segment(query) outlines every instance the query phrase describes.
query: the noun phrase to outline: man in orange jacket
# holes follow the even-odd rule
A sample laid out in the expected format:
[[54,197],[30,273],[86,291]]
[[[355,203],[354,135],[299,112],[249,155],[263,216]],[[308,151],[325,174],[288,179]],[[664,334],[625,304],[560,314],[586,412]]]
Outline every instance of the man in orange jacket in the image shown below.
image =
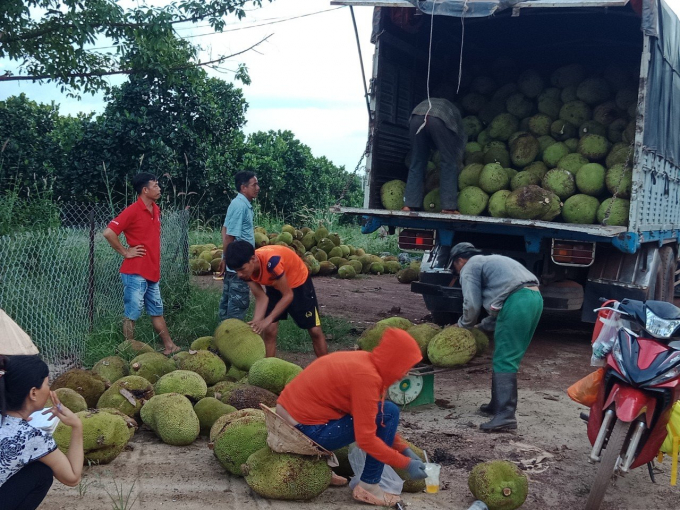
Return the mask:
[[366,460],[359,484],[354,488],[353,496],[356,500],[380,506],[393,506],[400,500],[399,496],[384,492],[378,485],[385,464],[406,470],[412,479],[425,479],[425,465],[396,432],[399,419],[399,409],[394,403],[384,400],[387,387],[405,376],[412,367],[423,358],[417,342],[405,331],[389,327],[384,333],[380,343],[372,352],[358,351],[333,353],[315,360],[286,386],[278,399],[277,413],[313,440],[328,450],[338,449],[354,442],[367,453]]

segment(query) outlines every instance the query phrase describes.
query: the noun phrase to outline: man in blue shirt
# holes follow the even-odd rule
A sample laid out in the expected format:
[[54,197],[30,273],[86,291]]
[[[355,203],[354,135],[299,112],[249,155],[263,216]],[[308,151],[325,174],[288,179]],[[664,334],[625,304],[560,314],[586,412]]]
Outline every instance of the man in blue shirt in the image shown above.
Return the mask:
[[224,224],[221,230],[223,243],[223,256],[219,269],[219,274],[224,276],[223,294],[219,306],[219,317],[221,321],[232,318],[243,320],[249,305],[250,291],[247,283],[239,278],[235,272],[226,267],[225,257],[228,245],[234,241],[246,241],[255,246],[253,219],[253,210],[251,202],[259,195],[260,187],[257,178],[253,172],[243,171],[236,174],[235,179],[235,184],[238,194],[229,205]]

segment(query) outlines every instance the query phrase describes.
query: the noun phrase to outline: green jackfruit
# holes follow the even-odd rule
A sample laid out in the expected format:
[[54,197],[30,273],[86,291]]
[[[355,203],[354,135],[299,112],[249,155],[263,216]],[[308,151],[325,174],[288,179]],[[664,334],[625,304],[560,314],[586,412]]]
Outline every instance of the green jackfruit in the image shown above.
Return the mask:
[[585,80],[580,83],[577,88],[577,95],[578,99],[590,105],[594,105],[599,104],[607,100],[611,96],[610,87],[605,79],[594,77]]
[[518,86],[521,92],[528,98],[536,98],[543,91],[545,83],[542,77],[537,71],[531,69],[523,72],[518,79]]
[[591,161],[600,161],[605,159],[610,147],[608,140],[604,137],[599,135],[590,134],[582,137],[579,141],[578,152],[587,158]]
[[577,152],[579,140],[578,138],[570,138],[566,140],[565,139],[564,143],[567,147],[571,153]]
[[155,383],[162,376],[173,371],[177,368],[175,361],[158,352],[144,353],[134,358],[130,363],[130,374],[142,377],[152,383]]
[[555,168],[563,157],[569,154],[569,150],[567,146],[562,142],[557,142],[547,147],[543,152],[543,161],[548,168]]
[[517,137],[511,144],[511,152],[510,152],[512,163],[516,166],[523,167],[533,162],[540,152],[540,145],[537,139],[531,135],[528,134]]
[[461,191],[458,196],[458,209],[461,214],[466,215],[479,215],[484,212],[488,204],[489,196],[488,194],[478,187],[470,186]]
[[[532,172],[528,171],[523,171],[516,174],[511,181],[511,187],[512,191],[516,190],[522,187],[530,185],[539,185],[541,181],[540,177],[536,174]],[[503,204],[503,209],[505,212],[505,207]],[[507,199],[508,194],[504,197]]]
[[591,224],[595,223],[598,208],[600,204],[597,198],[583,194],[577,194],[567,199],[564,203],[562,210],[562,217],[566,223],[583,224]]
[[395,261],[386,261],[384,264],[384,268],[386,273],[389,274],[396,274],[400,269],[401,271],[401,265],[399,262]]
[[549,192],[536,185],[530,185],[519,188],[511,193],[506,200],[506,210],[509,217],[519,219],[540,219],[550,208],[550,197]]
[[[363,267],[360,261],[358,260],[350,260],[348,264],[348,265],[354,269],[355,273],[355,275],[360,274],[362,271]],[[344,270],[347,271],[349,270]]]
[[564,104],[560,111],[559,118],[569,122],[575,126],[580,126],[585,122],[592,118],[592,112],[589,106],[585,102],[576,100],[567,102]]
[[547,173],[548,169],[546,165],[541,161],[535,161],[523,168],[523,171],[527,171],[536,174],[541,180],[546,173]]
[[218,435],[222,433],[226,427],[237,420],[246,417],[252,417],[256,421],[266,422],[264,412],[260,409],[242,409],[220,416],[215,422],[211,428],[209,438],[210,442],[212,442],[216,439]]
[[97,407],[102,408],[110,408],[118,410],[128,416],[132,417],[136,415],[147,401],[154,396],[154,389],[149,381],[139,376],[131,375],[122,378],[113,383],[101,396],[97,403]]
[[589,163],[589,160],[582,155],[578,153],[570,153],[561,158],[557,164],[557,168],[565,170],[569,172],[575,176],[579,172],[580,168]]
[[437,325],[426,323],[421,323],[408,328],[408,332],[417,342],[424,360],[427,360],[427,348],[432,338],[441,331]]
[[248,408],[257,409],[261,403],[269,407],[276,407],[277,394],[263,388],[249,384],[244,384],[232,390],[229,397],[228,403],[237,409],[244,409]]
[[212,347],[213,337],[211,336],[203,336],[205,337],[200,337],[193,341],[190,347],[190,350],[207,350]]
[[302,367],[278,358],[271,357],[262,359],[253,364],[249,372],[248,379],[250,384],[263,388],[279,395],[287,383],[291,378],[297,375],[302,371]]
[[355,277],[357,273],[354,267],[348,263],[345,265],[343,265],[338,268],[338,274],[339,278],[344,279],[351,279]]
[[259,248],[263,246],[265,246],[269,244],[269,238],[264,234],[257,232],[256,231],[254,235],[255,239],[255,248]]
[[607,128],[603,125],[595,120],[590,120],[581,124],[578,131],[579,138],[580,138],[588,134],[596,134],[601,136],[605,136],[607,132]]
[[194,406],[194,411],[199,419],[200,429],[200,434],[205,436],[209,435],[211,427],[219,417],[237,411],[234,407],[224,403],[213,397],[206,397],[198,401]]
[[327,261],[327,254],[324,250],[320,249],[314,253],[314,257],[319,263]]
[[189,259],[189,265],[191,273],[195,275],[204,275],[208,274],[211,270],[211,266],[210,262],[203,259]]
[[619,118],[611,123],[607,128],[607,133],[606,133],[608,140],[612,143],[620,143],[623,139],[623,134],[628,125],[628,121],[624,118]]
[[205,350],[200,350],[196,351],[191,351],[188,356],[181,360],[176,366],[181,370],[186,370],[195,372],[201,376],[205,381],[207,385],[213,385],[225,378],[227,370],[227,366],[221,358],[212,352]]
[[556,194],[560,199],[565,200],[576,193],[576,185],[574,177],[572,173],[563,169],[557,168],[548,172],[542,180],[542,187],[546,190],[550,191]]
[[207,393],[207,386],[205,381],[200,375],[195,372],[187,370],[176,370],[161,377],[154,385],[154,391],[156,395],[171,393],[177,393],[186,397],[195,402],[205,397]]
[[628,224],[630,207],[630,201],[623,198],[608,198],[601,203],[597,211],[597,222],[604,225],[613,226],[627,226]]
[[371,274],[383,274],[385,273],[384,264],[381,262],[373,262],[370,266],[369,270]]
[[607,189],[615,196],[626,199],[630,198],[632,189],[632,169],[620,163],[612,166],[607,170],[605,180]]
[[206,250],[199,255],[199,260],[203,260],[207,262],[210,264],[214,257],[212,255],[212,251],[210,250]]
[[580,64],[571,64],[558,68],[551,76],[551,84],[555,87],[562,88],[570,86],[577,86],[585,77],[586,69]]
[[221,381],[208,388],[206,392],[206,397],[213,397],[221,401],[226,397],[228,402],[228,397],[235,388],[241,385],[241,383],[234,381]]
[[95,408],[98,400],[106,389],[107,381],[97,374],[87,370],[77,369],[71,369],[61,375],[51,383],[51,391],[61,388],[70,388],[79,394],[85,399],[88,408]]
[[329,235],[329,231],[324,227],[321,226],[315,231],[314,236],[317,243],[318,243]]
[[282,242],[286,244],[287,245],[291,245],[293,241],[293,235],[288,232],[281,232],[277,237],[277,244]]
[[465,147],[465,153],[466,155],[471,154],[477,152],[483,152],[483,148],[481,144],[477,142],[468,142]]
[[406,268],[401,270],[397,274],[397,279],[400,283],[409,284],[415,281],[419,281],[419,272],[411,268]]
[[578,131],[574,125],[567,121],[562,119],[558,119],[553,122],[550,127],[550,134],[555,140],[560,141],[565,141],[568,139],[575,137]]
[[468,139],[475,139],[479,133],[483,130],[484,126],[477,116],[466,116],[463,120],[464,129]]
[[100,408],[96,411],[112,414],[121,417],[126,423],[128,430],[129,435],[129,439],[133,438],[135,433],[138,429],[138,424],[136,420],[128,416],[120,411],[116,409],[108,408]]
[[164,443],[176,446],[184,446],[193,443],[198,437],[200,433],[200,424],[199,419],[194,410],[191,402],[183,395],[175,393],[166,393],[153,396],[140,411],[141,420],[153,430]]
[[605,190],[605,169],[602,165],[595,163],[588,163],[579,170],[576,176],[575,182],[580,192],[587,195],[598,196]]
[[361,350],[367,351],[371,351],[380,343],[383,334],[386,329],[390,327],[406,330],[410,329],[413,325],[408,319],[397,317],[391,317],[377,322],[376,324],[366,329],[358,339],[358,344]]
[[[83,439],[84,465],[93,464],[107,464],[111,462],[123,451],[129,440],[130,436],[126,421],[120,416],[96,410],[84,411],[76,413],[83,426]],[[66,454],[70,446],[71,438],[71,428],[63,423],[59,423],[56,428],[53,437],[60,450]]]
[[492,139],[506,141],[519,127],[519,119],[510,113],[502,113],[494,118],[489,127],[489,134]]
[[[69,388],[59,388],[54,390],[58,398],[59,402],[74,413],[76,413],[87,410],[88,408],[86,401],[81,395],[74,390]],[[50,397],[48,397],[44,407],[48,408],[54,406]]]
[[148,352],[156,352],[150,345],[139,341],[133,340],[127,340],[119,344],[116,348],[116,353],[122,358],[127,361],[141,354]]
[[514,464],[508,461],[500,460],[477,464],[470,473],[468,480],[468,486],[475,498],[484,502],[490,510],[514,510],[522,506],[528,496],[528,480],[525,474]]
[[[242,466],[252,454],[266,446],[267,432],[263,416],[244,416],[228,423],[221,430],[212,440],[213,444],[213,453],[224,468],[233,475],[243,476]],[[214,432],[211,428],[211,437]]]
[[475,164],[468,165],[463,168],[458,177],[458,186],[460,191],[467,187],[472,186],[479,186],[479,178],[484,166],[483,164],[479,164],[475,163]]
[[563,105],[560,96],[560,90],[556,88],[547,88],[539,96],[537,102],[537,110],[542,114],[546,114],[551,120],[558,118],[560,109]]
[[286,224],[281,229],[282,232],[287,232],[291,234],[291,236],[294,236],[296,230],[292,225]]
[[[534,103],[523,94],[518,92],[511,95],[506,99],[505,105],[508,113],[515,117],[517,119],[530,117],[534,112]],[[517,131],[516,127],[513,131]]]
[[475,342],[475,356],[479,356],[483,354],[488,350],[489,346],[489,338],[487,334],[478,327],[475,327],[470,330],[474,338]]
[[110,356],[102,359],[95,364],[92,368],[92,372],[98,375],[110,384],[123,377],[129,375],[129,367],[127,362],[119,356]]
[[426,194],[423,200],[423,210],[426,212],[441,212],[442,208],[441,209],[440,194],[439,187]]
[[[404,481],[402,491],[408,493],[417,493],[425,491],[425,480],[419,480],[411,479],[405,469],[395,469],[395,471],[400,478]],[[423,450],[412,443],[406,440],[408,447],[424,462],[428,461],[426,460]]]
[[492,195],[489,200],[488,206],[489,214],[493,217],[503,218],[507,217],[507,213],[505,207],[505,202],[512,191],[506,190],[500,190]]
[[593,111],[593,120],[594,120],[604,126],[610,126],[615,120],[623,120],[626,124],[625,112],[622,112],[616,105],[615,101],[608,101],[597,106]]
[[428,358],[434,366],[451,367],[462,365],[468,362],[474,357],[476,350],[476,345],[474,337],[471,332],[465,329],[457,327],[448,327],[441,331],[430,340],[428,347]]
[[626,143],[615,143],[612,147],[609,153],[606,158],[606,167],[611,168],[617,164],[626,164],[631,167],[632,163],[632,159],[633,155],[632,148]]
[[502,189],[506,189],[509,184],[509,180],[507,174],[501,165],[497,163],[493,163],[485,165],[479,177],[479,186],[485,193],[492,194]]
[[341,476],[348,478],[354,475],[351,465],[348,458],[349,446],[346,446],[341,448],[334,450],[333,451],[338,461],[339,465],[333,468],[333,472]]
[[510,155],[508,151],[505,147],[499,147],[495,146],[487,149],[484,153],[484,164],[486,165],[490,163],[498,163],[500,166],[505,167],[509,166],[510,162]]
[[631,88],[625,88],[618,91],[615,98],[615,103],[619,109],[626,110],[633,105],[636,105],[638,97],[638,90],[634,88],[630,87]]
[[218,350],[221,356],[228,361],[232,365],[241,370],[249,370],[253,363],[258,360],[264,358],[265,354],[265,348],[264,343],[261,337],[252,331],[251,327],[246,323],[237,319],[228,319],[221,322],[213,334],[215,346]]
[[561,214],[561,210],[563,204],[561,200],[557,195],[547,190],[546,191],[548,195],[549,203],[549,208],[541,217],[537,218],[544,221],[552,221]]
[[539,136],[548,135],[550,132],[550,127],[553,121],[551,117],[545,114],[540,113],[531,117],[529,121],[529,129],[531,133],[537,137]]

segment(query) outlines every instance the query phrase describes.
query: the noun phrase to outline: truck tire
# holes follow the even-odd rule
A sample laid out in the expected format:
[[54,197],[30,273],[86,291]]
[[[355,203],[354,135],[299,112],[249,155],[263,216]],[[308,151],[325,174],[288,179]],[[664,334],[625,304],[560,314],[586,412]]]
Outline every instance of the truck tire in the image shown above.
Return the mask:
[[650,292],[649,298],[660,301],[673,302],[674,293],[675,289],[674,284],[676,264],[674,250],[669,246],[664,246],[658,250],[659,259],[653,293]]

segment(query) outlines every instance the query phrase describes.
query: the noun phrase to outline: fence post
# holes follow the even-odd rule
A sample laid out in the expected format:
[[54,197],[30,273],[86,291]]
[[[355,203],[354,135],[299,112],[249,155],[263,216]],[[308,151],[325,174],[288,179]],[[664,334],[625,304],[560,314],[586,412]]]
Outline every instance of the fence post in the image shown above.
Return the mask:
[[88,293],[88,305],[89,327],[89,332],[92,333],[94,326],[94,305],[95,283],[95,255],[94,251],[95,245],[95,214],[94,207],[91,207],[89,214],[89,258]]

